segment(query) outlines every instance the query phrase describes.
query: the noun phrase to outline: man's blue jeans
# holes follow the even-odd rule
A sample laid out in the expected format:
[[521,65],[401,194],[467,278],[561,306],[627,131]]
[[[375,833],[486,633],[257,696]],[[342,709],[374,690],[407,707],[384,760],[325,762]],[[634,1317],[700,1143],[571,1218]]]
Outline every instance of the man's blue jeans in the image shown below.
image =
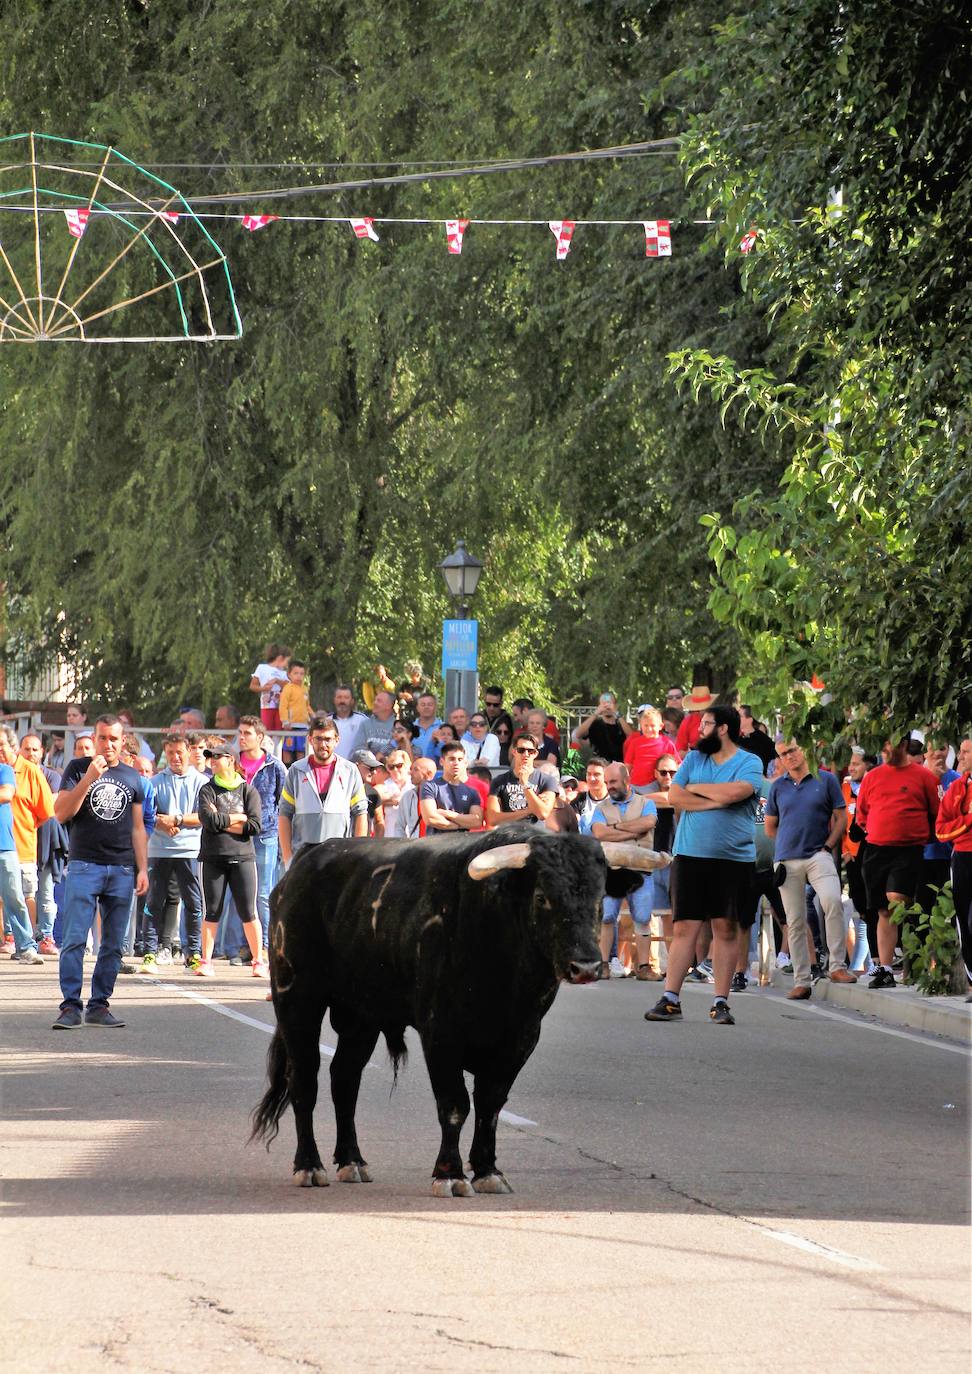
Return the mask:
[[276,881],[279,843],[277,835],[271,834],[266,836],[255,836],[253,841],[256,856],[258,889],[257,900],[257,912],[262,926],[262,944],[265,951],[268,947],[268,932],[270,912],[269,899]]
[[70,1007],[82,1009],[83,962],[86,940],[95,919],[96,909],[100,906],[102,925],[101,941],[91,983],[91,995],[87,1006],[107,1006],[120,966],[129,920],[135,877],[131,866],[99,864],[71,859],[65,880],[59,972],[62,997],[61,1010]]
[[19,859],[16,850],[0,851],[0,897],[2,901],[5,921],[14,935],[16,954],[31,949],[36,950],[36,943],[33,937],[30,917],[23,895]]
[[36,897],[37,923],[37,934],[39,939],[52,937],[56,918],[58,913],[54,895],[54,882],[53,873],[49,865],[40,866],[38,873],[38,887]]

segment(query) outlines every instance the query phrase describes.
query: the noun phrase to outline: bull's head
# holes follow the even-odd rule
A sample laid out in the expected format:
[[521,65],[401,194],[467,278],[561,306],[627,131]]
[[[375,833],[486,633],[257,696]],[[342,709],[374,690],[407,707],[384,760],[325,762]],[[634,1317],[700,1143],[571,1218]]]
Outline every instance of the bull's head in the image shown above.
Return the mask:
[[481,881],[510,870],[529,869],[535,881],[528,915],[536,943],[552,957],[557,975],[572,982],[589,982],[598,976],[600,955],[597,939],[598,912],[604,892],[606,866],[647,871],[664,865],[669,860],[632,842],[602,846],[588,836],[538,834],[529,841],[491,847],[473,858],[467,866],[471,878]]

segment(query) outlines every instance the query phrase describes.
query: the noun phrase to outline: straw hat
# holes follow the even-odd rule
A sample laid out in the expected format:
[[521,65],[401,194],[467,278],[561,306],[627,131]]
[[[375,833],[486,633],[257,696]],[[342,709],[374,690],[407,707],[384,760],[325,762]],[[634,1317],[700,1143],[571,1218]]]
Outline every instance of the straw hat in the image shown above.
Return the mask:
[[707,683],[693,683],[690,695],[684,697],[681,705],[684,712],[701,712],[712,706],[718,699],[717,694],[712,693]]

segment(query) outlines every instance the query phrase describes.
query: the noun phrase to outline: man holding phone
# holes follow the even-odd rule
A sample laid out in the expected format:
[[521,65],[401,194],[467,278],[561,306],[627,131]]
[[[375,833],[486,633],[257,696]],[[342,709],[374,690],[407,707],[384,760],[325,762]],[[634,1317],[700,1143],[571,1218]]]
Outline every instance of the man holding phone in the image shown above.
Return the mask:
[[577,747],[587,741],[595,754],[609,762],[622,762],[624,742],[627,736],[633,733],[632,725],[618,715],[617,700],[612,692],[603,692],[600,697],[595,711],[581,722],[572,734],[572,745]]

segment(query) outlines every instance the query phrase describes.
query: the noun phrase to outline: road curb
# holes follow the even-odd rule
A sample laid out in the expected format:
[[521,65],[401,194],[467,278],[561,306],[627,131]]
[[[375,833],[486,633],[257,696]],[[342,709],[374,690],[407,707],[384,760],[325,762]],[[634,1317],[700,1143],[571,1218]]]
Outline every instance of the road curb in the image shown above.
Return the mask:
[[[897,1025],[945,1037],[972,1045],[972,1004],[966,1004],[961,997],[927,997],[913,989],[899,984],[893,989],[871,990],[864,984],[834,984],[824,977],[813,985],[813,1002],[825,1002]],[[771,982],[775,988],[787,992],[792,986],[792,977],[774,969]]]

